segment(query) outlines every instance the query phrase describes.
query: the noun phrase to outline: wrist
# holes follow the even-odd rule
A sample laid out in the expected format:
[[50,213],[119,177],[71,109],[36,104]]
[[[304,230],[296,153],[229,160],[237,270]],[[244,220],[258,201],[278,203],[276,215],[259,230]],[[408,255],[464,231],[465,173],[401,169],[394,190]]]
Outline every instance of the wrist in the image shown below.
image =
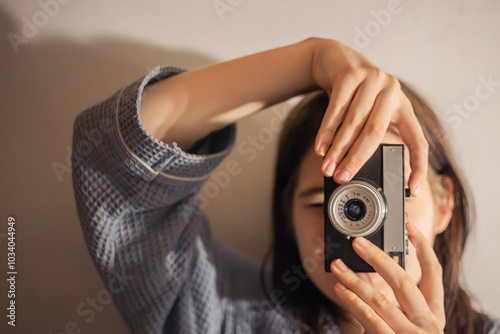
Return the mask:
[[342,44],[336,40],[315,37],[311,37],[303,41],[303,42],[308,44],[311,52],[310,56],[309,71],[311,79],[316,88],[327,89],[325,86],[325,76],[327,75],[324,62],[325,56],[326,53],[339,48]]

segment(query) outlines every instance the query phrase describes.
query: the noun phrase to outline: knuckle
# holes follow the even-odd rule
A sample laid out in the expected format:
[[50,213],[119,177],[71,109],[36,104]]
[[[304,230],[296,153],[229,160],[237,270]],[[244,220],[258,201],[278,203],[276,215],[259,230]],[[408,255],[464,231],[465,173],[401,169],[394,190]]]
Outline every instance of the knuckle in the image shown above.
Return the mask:
[[350,164],[354,170],[358,170],[363,166],[363,162],[360,158],[356,156],[352,156],[349,162]]
[[333,144],[330,148],[329,153],[328,151],[328,156],[332,158],[338,158],[343,156],[343,149],[338,146],[333,146]]
[[384,137],[387,129],[386,125],[383,123],[376,123],[370,125],[368,131],[373,138],[377,141],[381,141]]
[[348,302],[348,305],[357,305],[359,304],[359,300],[357,296],[354,294],[349,294],[346,298]]
[[323,127],[321,130],[321,131],[324,135],[328,135],[330,136],[334,135],[334,131],[331,129],[327,127]]
[[388,75],[387,78],[387,84],[390,89],[399,90],[401,89],[401,85],[399,81],[396,77],[392,75]]
[[411,315],[409,318],[411,322],[418,326],[415,330],[419,333],[423,328],[426,333],[442,333],[444,327],[440,321],[429,311],[428,312],[424,312],[416,314]]
[[377,78],[378,79],[383,77],[385,73],[381,68],[377,67],[371,67],[369,71],[371,75]]
[[373,302],[378,308],[383,309],[390,307],[390,301],[382,294],[378,294],[373,298]]
[[345,68],[344,72],[344,76],[347,80],[358,81],[361,79],[361,73],[360,69],[354,66],[350,65],[349,65]]
[[411,322],[419,327],[423,327],[426,328],[428,327],[427,324],[428,321],[425,316],[421,313],[410,313],[408,316],[408,318]]
[[346,76],[355,75],[355,74],[357,70],[355,66],[350,64],[348,66],[347,64],[345,68],[344,69],[344,75]]
[[352,122],[356,128],[357,127],[358,127],[365,123],[366,117],[368,113],[359,112],[355,112],[352,118]]
[[399,279],[398,278],[397,283],[399,288],[404,290],[405,289],[411,288],[415,286],[415,284],[411,277],[408,275],[404,275]]
[[416,154],[420,155],[417,157],[421,158],[420,157],[424,159],[427,157],[429,150],[429,144],[425,138],[420,138],[422,139],[418,139],[412,147],[410,147],[410,150],[413,150]]
[[331,118],[335,118],[337,114],[341,113],[344,106],[342,105],[337,101],[330,100],[330,103],[328,104],[328,108],[326,109],[325,116],[323,116],[323,119]]
[[368,320],[371,321],[373,321],[378,317],[376,313],[370,308],[365,307],[361,312],[363,317]]
[[428,152],[429,148],[429,144],[425,137],[420,137],[416,142],[416,148],[424,153]]
[[[379,263],[384,261],[385,259],[386,254],[382,251],[380,249],[376,249],[378,250],[373,254],[371,258],[373,262]],[[374,248],[373,246],[372,248]]]
[[347,283],[348,286],[354,286],[358,285],[360,280],[356,275],[352,275],[352,277],[348,278],[346,283]]
[[437,298],[432,298],[428,303],[430,309],[433,310],[437,310],[442,311],[442,312],[439,317],[439,321],[443,321],[444,317],[444,302],[443,298],[435,297]]
[[343,108],[343,106],[339,104],[335,103],[328,107],[327,111],[325,116],[332,117],[333,117],[341,112]]

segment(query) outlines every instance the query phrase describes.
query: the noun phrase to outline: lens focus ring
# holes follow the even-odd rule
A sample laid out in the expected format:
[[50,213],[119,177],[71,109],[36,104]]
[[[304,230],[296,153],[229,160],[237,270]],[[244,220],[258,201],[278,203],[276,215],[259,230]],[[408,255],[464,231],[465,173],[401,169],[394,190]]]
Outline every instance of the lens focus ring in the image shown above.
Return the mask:
[[379,229],[384,223],[387,213],[387,205],[385,197],[382,191],[369,182],[359,180],[355,180],[340,186],[332,193],[328,203],[328,214],[333,227],[341,233],[347,236],[357,237],[370,235]]

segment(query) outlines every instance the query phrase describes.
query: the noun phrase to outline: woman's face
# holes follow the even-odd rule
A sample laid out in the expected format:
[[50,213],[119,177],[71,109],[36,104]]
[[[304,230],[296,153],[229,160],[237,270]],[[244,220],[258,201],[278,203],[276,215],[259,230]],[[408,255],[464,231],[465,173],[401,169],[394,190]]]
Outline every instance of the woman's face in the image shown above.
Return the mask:
[[[323,159],[315,155],[312,146],[306,154],[299,168],[299,176],[293,199],[293,226],[303,267],[313,282],[321,292],[331,300],[342,306],[334,293],[333,288],[337,281],[333,274],[324,271],[324,226],[323,203],[324,199],[323,188],[323,176],[320,168]],[[436,203],[431,190],[428,178],[416,198],[412,197],[406,199],[406,210],[409,220],[433,243],[436,235],[442,227],[443,216],[442,211]],[[359,273],[360,278],[368,282],[391,300],[396,303],[396,299],[391,289],[382,277],[375,273]],[[415,248],[410,244],[409,254],[406,258],[406,270],[415,282],[419,282],[421,277],[421,269],[415,253]],[[389,129],[384,138],[383,143],[404,144],[395,130]],[[405,154],[405,184],[406,188],[410,172],[409,154]]]

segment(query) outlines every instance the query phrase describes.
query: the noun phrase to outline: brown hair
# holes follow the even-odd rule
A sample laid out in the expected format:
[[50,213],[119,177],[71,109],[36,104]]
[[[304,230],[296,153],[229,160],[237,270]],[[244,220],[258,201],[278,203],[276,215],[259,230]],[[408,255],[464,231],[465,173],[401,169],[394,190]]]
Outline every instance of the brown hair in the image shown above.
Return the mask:
[[[311,148],[328,104],[328,95],[322,91],[316,91],[307,95],[291,112],[285,124],[280,138],[278,156],[276,167],[273,201],[273,214],[274,252],[272,268],[273,288],[282,291],[285,297],[283,305],[294,318],[300,321],[304,332],[309,333],[321,333],[325,317],[329,316],[338,321],[346,319],[340,308],[323,295],[307,277],[303,276],[292,284],[289,277],[290,268],[298,268],[304,273],[293,231],[291,213],[293,193],[297,184],[299,165],[307,150]],[[443,130],[435,114],[426,102],[413,90],[408,85],[401,83],[403,91],[411,102],[429,145],[429,173],[441,178],[446,175],[451,178],[454,188],[454,205],[452,217],[449,225],[445,231],[436,236],[434,249],[443,268],[443,282],[445,291],[446,333],[462,333],[466,334],[485,333],[491,324],[487,316],[473,309],[470,296],[460,285],[458,280],[460,263],[466,241],[473,219],[473,204],[466,184],[459,171],[445,139]],[[444,192],[434,187],[433,191],[435,195]]]

